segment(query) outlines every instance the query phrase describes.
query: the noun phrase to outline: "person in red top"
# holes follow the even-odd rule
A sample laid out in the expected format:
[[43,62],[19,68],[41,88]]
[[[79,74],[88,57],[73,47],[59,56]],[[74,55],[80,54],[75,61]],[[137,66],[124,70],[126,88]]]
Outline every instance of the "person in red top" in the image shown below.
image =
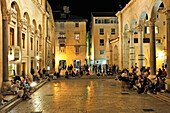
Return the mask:
[[167,75],[166,71],[165,70],[164,68],[162,72],[162,77],[166,77]]

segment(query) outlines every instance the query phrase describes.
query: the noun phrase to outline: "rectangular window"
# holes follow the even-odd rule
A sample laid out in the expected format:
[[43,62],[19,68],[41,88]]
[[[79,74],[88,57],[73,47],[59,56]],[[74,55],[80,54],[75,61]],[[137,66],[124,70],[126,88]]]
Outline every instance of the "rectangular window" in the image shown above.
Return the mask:
[[75,27],[79,27],[79,23],[75,23]]
[[163,25],[165,26],[165,21],[163,21]]
[[98,24],[98,19],[95,19],[95,24]]
[[100,35],[104,35],[104,28],[100,28]]
[[31,50],[33,50],[33,39],[32,37],[30,41],[31,41],[30,45],[31,43]]
[[75,53],[79,53],[80,51],[79,52],[80,47],[75,47]]
[[25,34],[22,34],[22,48],[25,48]]
[[100,39],[100,46],[104,46],[104,39]]
[[143,38],[143,43],[150,43],[150,38]]
[[61,66],[61,70],[66,70],[66,60],[60,60],[59,63],[60,68]]
[[149,27],[145,27],[145,34],[149,34],[150,32]]
[[104,55],[104,50],[100,50],[100,55]]
[[80,39],[80,34],[79,33],[75,33],[75,39],[78,40]]
[[37,52],[39,49],[39,43],[37,39]]
[[134,38],[134,43],[138,43],[138,38]]
[[12,28],[10,28],[10,45],[14,45],[14,29]]
[[159,32],[159,27],[157,26],[155,26],[155,34],[158,34]]
[[[148,34],[150,33],[150,31],[149,27],[145,27],[145,33]],[[155,34],[158,34],[159,32],[159,27],[157,26],[155,26]]]
[[65,47],[61,47],[60,50],[61,53],[64,53]]
[[64,23],[60,23],[60,28],[63,29],[64,29]]
[[111,28],[111,35],[115,35],[115,28]]
[[65,53],[65,44],[60,44],[60,53]]

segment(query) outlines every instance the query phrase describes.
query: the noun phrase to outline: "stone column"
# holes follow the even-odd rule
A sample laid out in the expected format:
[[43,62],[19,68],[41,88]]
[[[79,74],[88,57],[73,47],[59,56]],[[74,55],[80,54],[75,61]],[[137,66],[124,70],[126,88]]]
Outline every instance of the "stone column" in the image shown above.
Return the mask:
[[41,66],[38,68],[42,69],[43,67],[42,58],[43,60],[42,51],[43,51],[42,48],[43,36],[41,33],[40,35],[39,46],[40,44],[39,49],[40,53],[41,53],[39,57],[40,58],[39,62],[39,66]]
[[130,40],[130,44],[129,49],[130,47],[129,52],[129,56],[130,54],[129,59],[129,71],[132,71],[131,67],[133,66],[134,68],[134,31],[133,30],[129,30],[129,32],[130,36],[129,34]]
[[30,49],[30,39],[31,29],[31,25],[28,25],[27,28],[27,57],[28,55],[27,64],[27,74],[30,75],[31,73],[30,74],[31,70],[31,62]]
[[3,82],[5,82],[9,81],[8,64],[8,40],[9,36],[8,33],[9,35],[8,30],[8,16],[7,15],[3,15],[3,21],[2,25],[3,29]]
[[34,69],[36,73],[37,71],[37,57],[36,59],[37,53],[37,29],[34,36]]
[[20,48],[21,53],[21,57],[19,63],[17,63],[17,74],[20,75],[22,74],[21,70],[22,60],[22,41],[21,43],[22,37],[22,22],[18,22],[17,31],[18,29],[17,34],[18,32],[17,36],[18,40],[17,39],[18,43],[17,41],[17,46],[21,47]]
[[155,36],[155,22],[156,21],[152,20],[149,22],[150,32],[150,74],[152,75],[156,75],[156,51]]
[[170,10],[167,10],[165,14],[166,14],[166,22],[167,26],[166,24],[167,28],[166,27],[167,33],[166,31],[167,34],[167,76],[168,74],[167,78],[170,79]]
[[140,70],[142,68],[143,64],[144,57],[143,50],[143,27],[144,26],[140,25],[138,27],[138,51],[139,49],[138,54],[138,67],[139,65],[138,69]]

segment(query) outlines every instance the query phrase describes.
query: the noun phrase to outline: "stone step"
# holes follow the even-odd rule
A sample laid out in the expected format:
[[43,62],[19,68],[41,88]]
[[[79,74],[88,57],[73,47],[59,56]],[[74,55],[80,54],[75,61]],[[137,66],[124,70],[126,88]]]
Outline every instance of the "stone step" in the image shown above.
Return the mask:
[[[24,100],[21,98],[17,98],[17,96],[13,98],[10,100],[10,101],[3,105],[0,109],[0,113],[6,113],[12,109],[21,102]],[[46,84],[48,80],[43,80],[45,81],[41,81],[33,90],[30,94],[31,95],[45,84]]]

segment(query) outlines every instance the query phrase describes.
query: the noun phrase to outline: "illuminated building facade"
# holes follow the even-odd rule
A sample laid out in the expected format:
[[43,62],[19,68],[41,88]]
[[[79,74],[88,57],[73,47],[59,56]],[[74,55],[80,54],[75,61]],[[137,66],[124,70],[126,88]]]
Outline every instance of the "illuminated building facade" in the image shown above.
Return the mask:
[[[21,75],[29,76],[31,72],[31,67],[36,72],[41,68],[47,68],[46,65],[45,60],[46,56],[45,51],[45,47],[49,45],[45,45],[45,40],[47,36],[47,18],[49,17],[49,13],[46,11],[47,5],[47,1],[45,0],[1,0],[1,10],[0,17],[1,23],[0,21],[1,26],[0,35],[1,40],[0,41],[0,74],[0,86],[9,84],[9,82],[10,78],[18,74]],[[51,30],[55,28],[50,28]]]
[[75,16],[68,13],[67,12],[69,11],[66,11],[67,7],[65,5],[64,9],[65,9],[63,13],[59,13],[59,17],[58,15],[56,19],[55,17],[55,70],[58,71],[59,66],[60,66],[62,70],[66,70],[68,66],[68,65],[73,64],[71,65],[75,68],[73,69],[78,69],[79,66],[86,64],[86,24],[87,20],[80,17]]
[[112,65],[112,50],[111,46],[110,41],[116,39],[118,36],[118,32],[117,34],[118,28],[118,20],[116,16],[115,17],[115,13],[111,12],[93,12],[91,15],[91,29],[90,33],[91,35],[91,51],[90,49],[91,54],[90,56],[91,64],[107,64],[105,63]]
[[170,1],[164,0],[143,0],[141,1],[131,0],[121,11],[117,12],[116,16],[118,17],[119,25],[118,24],[119,29],[118,34],[119,32],[119,40],[117,44],[118,50],[119,59],[118,63],[121,69],[124,68],[129,68],[131,71],[131,66],[135,66],[136,62],[139,69],[143,66],[150,67],[151,73],[151,75],[156,75],[156,69],[161,68],[167,64],[167,68],[168,76],[170,73],[170,66],[168,66],[169,63],[170,65],[170,60],[168,60],[168,57],[170,53],[169,43],[170,33]]

